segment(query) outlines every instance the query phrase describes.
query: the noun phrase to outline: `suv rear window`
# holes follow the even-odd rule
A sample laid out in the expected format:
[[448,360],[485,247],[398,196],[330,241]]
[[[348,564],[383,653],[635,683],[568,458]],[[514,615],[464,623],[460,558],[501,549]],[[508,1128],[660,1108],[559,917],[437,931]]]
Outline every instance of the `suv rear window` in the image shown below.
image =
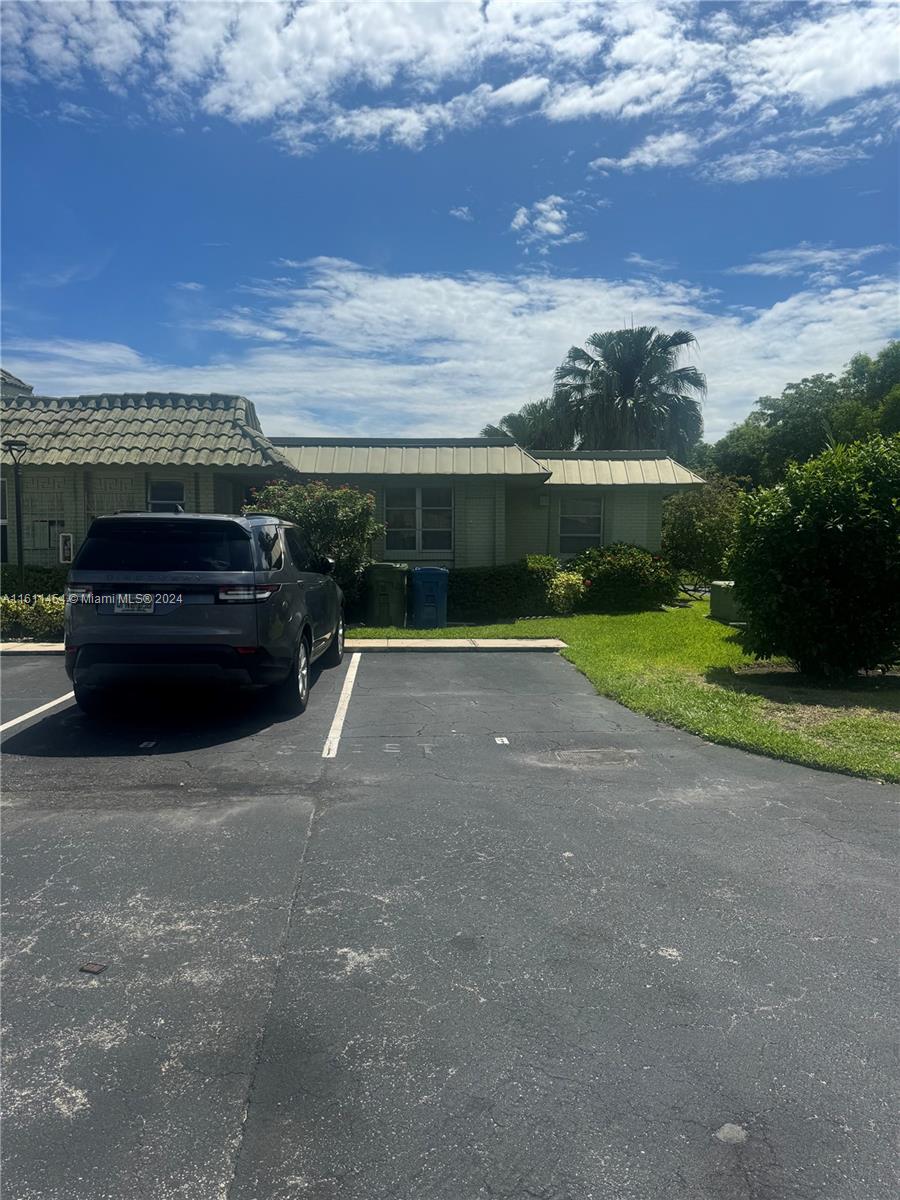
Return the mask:
[[239,526],[226,522],[177,521],[148,520],[104,521],[93,525],[73,564],[73,570],[151,572],[189,571],[194,572],[248,571],[253,569],[252,544],[249,533]]

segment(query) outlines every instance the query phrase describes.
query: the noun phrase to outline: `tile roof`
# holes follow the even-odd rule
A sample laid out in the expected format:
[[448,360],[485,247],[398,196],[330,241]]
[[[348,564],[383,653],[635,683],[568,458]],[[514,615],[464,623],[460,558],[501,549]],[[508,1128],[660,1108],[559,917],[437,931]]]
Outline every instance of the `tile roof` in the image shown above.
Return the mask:
[[272,442],[300,473],[307,476],[349,475],[466,476],[531,476],[536,482],[546,478],[547,472],[535,459],[510,439],[438,439],[276,438]]
[[4,396],[11,395],[16,395],[24,393],[31,393],[33,388],[4,368],[0,368],[0,384]]
[[641,485],[690,486],[705,483],[701,477],[661,452],[574,452],[549,455],[540,454],[537,459],[551,474],[547,482],[552,485],[592,485],[596,486]]
[[24,465],[54,466],[73,464],[98,465],[149,464],[244,467],[288,467],[284,457],[263,434],[253,404],[241,396],[214,394],[148,393],[140,394],[108,394],[58,398],[24,395],[2,400],[3,437],[23,438],[28,444]]

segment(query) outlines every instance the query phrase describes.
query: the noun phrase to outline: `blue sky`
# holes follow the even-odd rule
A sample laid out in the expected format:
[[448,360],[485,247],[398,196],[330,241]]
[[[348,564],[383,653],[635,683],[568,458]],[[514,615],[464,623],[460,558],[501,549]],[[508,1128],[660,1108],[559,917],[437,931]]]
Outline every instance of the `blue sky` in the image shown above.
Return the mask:
[[838,370],[857,349],[875,351],[897,330],[897,7],[885,4],[494,2],[414,3],[3,3],[3,364],[45,393],[135,390],[239,391],[253,399],[270,434],[466,435],[549,390],[554,366],[591,332],[633,322],[694,330],[708,380],[707,437],[718,437],[763,395],[816,370]]

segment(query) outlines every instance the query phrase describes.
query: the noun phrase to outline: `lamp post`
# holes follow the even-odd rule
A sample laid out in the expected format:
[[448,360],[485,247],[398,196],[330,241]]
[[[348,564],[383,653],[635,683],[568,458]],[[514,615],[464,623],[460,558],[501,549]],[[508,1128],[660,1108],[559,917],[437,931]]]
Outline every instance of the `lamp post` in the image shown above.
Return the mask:
[[19,578],[19,590],[21,595],[24,591],[23,534],[21,504],[21,460],[28,448],[28,443],[23,439],[9,438],[3,440],[2,447],[10,456],[13,460],[14,468],[14,498],[16,529],[16,549]]

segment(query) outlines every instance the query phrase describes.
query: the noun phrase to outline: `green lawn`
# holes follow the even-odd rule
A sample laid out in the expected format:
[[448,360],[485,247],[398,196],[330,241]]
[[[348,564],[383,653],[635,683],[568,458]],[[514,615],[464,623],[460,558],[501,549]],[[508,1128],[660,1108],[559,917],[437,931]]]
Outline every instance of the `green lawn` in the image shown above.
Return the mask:
[[862,679],[838,690],[806,684],[783,663],[757,663],[742,652],[734,629],[708,619],[708,603],[698,602],[684,608],[625,615],[528,619],[509,624],[421,631],[369,627],[350,630],[350,636],[362,638],[409,637],[559,637],[569,644],[564,654],[602,692],[634,710],[720,743],[803,764],[900,783],[900,677]]

